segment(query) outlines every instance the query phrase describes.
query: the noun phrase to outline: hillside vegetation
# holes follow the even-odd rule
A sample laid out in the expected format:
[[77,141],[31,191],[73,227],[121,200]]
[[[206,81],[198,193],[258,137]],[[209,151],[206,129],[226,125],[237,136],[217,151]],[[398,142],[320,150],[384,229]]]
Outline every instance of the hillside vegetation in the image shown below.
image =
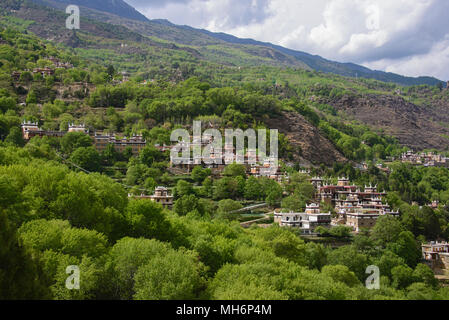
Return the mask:
[[[436,282],[433,271],[421,261],[421,243],[449,238],[449,170],[445,168],[427,168],[392,162],[388,173],[375,166],[390,156],[398,156],[409,147],[447,150],[449,133],[447,116],[449,92],[440,86],[404,86],[370,79],[358,79],[320,72],[274,49],[250,44],[231,45],[218,41],[205,45],[181,43],[165,39],[159,31],[152,34],[96,20],[94,15],[82,19],[82,30],[70,31],[64,28],[65,15],[56,9],[43,7],[27,1],[7,0],[1,2],[0,39],[0,299],[137,299],[174,300],[217,299],[306,300],[449,299],[449,289]],[[243,229],[240,223],[254,218],[234,213],[242,207],[264,202],[270,210],[255,213],[264,215],[277,208],[301,213],[314,199],[316,190],[309,180],[312,175],[320,175],[331,182],[344,175],[359,186],[372,184],[387,192],[386,201],[402,215],[398,218],[386,215],[378,219],[374,228],[355,235],[346,226],[337,227],[316,241],[305,241],[297,231],[273,225]],[[290,178],[279,181],[248,175],[244,165],[230,164],[220,172],[198,166],[190,172],[177,173],[169,166],[170,154],[156,147],[171,144],[170,133],[175,128],[191,129],[193,119],[222,131],[228,128],[279,129],[281,169]],[[129,148],[119,152],[110,144],[100,153],[85,132],[67,132],[70,123],[83,124],[93,133],[103,131],[119,137],[142,135],[147,145],[136,154]],[[138,197],[152,194],[159,185],[166,186],[174,196],[173,209]],[[45,131],[65,135],[37,137],[25,142],[21,128],[22,121],[35,122]],[[80,290],[66,290],[66,268],[70,265],[80,266],[83,281]],[[381,290],[368,290],[365,286],[366,268],[371,265],[379,266],[381,273]],[[363,171],[353,168],[359,162],[367,162],[367,169]],[[437,209],[427,206],[431,201],[440,201]],[[310,170],[310,176],[300,172],[305,166]],[[114,11],[100,13],[107,18]],[[202,37],[195,31],[196,42]]]

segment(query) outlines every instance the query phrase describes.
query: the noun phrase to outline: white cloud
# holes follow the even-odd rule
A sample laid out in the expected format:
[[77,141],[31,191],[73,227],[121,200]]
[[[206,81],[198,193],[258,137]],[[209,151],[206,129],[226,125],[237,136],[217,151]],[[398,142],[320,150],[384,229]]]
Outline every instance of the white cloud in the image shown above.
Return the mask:
[[371,68],[401,74],[406,74],[413,76],[432,75],[440,79],[449,79],[448,69],[449,71],[449,37],[444,40],[434,45],[429,52],[425,54],[409,56],[404,58],[394,60],[390,59],[383,59],[372,62],[367,62],[364,64]]
[[442,69],[438,66],[449,66],[448,48],[449,20],[447,16],[449,9],[449,1],[445,0],[263,0],[168,0],[163,6],[159,0],[153,5],[149,4],[145,7],[143,0],[129,0],[130,4],[140,2],[140,8],[149,18],[166,18],[175,23],[190,25],[215,31],[230,33],[237,36],[276,43],[294,49],[321,55],[326,58],[339,61],[361,63],[370,67],[376,66],[381,70],[398,72],[407,75],[428,75],[437,76],[443,79],[449,79],[449,68]]

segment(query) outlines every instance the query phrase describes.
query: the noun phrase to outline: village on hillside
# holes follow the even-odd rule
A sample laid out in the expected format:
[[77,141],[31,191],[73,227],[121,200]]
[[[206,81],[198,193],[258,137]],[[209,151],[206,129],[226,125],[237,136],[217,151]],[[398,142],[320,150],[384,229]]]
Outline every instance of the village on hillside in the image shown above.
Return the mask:
[[[385,215],[399,216],[399,211],[393,211],[385,199],[386,193],[382,191],[377,190],[377,186],[360,186],[354,185],[345,177],[339,178],[336,185],[328,184],[322,177],[310,177],[309,181],[316,190],[314,202],[308,204],[305,212],[284,212],[280,209],[274,210],[274,223],[284,227],[290,227],[299,229],[303,235],[314,235],[317,227],[331,228],[338,226],[346,226],[351,228],[353,232],[357,233],[374,227],[378,218]],[[129,138],[119,138],[114,134],[92,133],[84,124],[76,125],[70,122],[67,132],[42,130],[37,123],[25,121],[22,125],[23,140],[28,141],[34,137],[63,137],[66,133],[75,132],[80,132],[90,136],[97,151],[102,152],[111,144],[117,152],[123,152],[128,148],[136,157],[147,144],[146,140],[141,136],[133,136]],[[247,163],[256,163],[254,164],[246,164],[247,175],[257,178],[262,177],[267,177],[281,184],[289,181],[289,176],[278,166],[275,172],[270,171],[272,163],[269,157],[262,162],[253,161],[258,158],[256,150],[247,150],[244,157]],[[236,153],[233,147],[219,154],[219,158],[214,158],[214,154],[210,155],[215,164],[204,165],[202,158],[186,158],[176,164],[171,161],[170,165],[172,172],[188,174],[197,166],[211,169],[214,174],[220,175],[228,162],[225,155]],[[422,165],[449,162],[448,158],[428,153],[416,154],[409,152],[401,156],[401,161],[407,161]],[[173,207],[173,197],[166,187],[158,187],[152,196],[141,195],[136,197],[150,199],[159,203],[168,208]],[[212,137],[206,135],[203,139],[193,140],[191,147],[198,145],[203,148],[212,142]],[[157,145],[153,146],[161,152],[167,152],[173,150],[174,146]],[[330,212],[322,212],[322,205],[332,206],[334,212],[333,216]],[[311,171],[303,170],[299,172],[308,175]],[[438,206],[438,203],[432,203],[432,207]],[[386,167],[379,165],[380,169]]]

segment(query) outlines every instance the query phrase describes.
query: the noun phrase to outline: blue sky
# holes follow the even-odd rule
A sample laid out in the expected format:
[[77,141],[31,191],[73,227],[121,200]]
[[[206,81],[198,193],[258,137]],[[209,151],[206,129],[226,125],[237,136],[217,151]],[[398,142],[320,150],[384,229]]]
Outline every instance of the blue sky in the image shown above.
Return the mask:
[[375,69],[412,76],[429,75],[445,80],[449,80],[449,1],[443,0],[280,0],[125,0],[130,4],[151,19],[167,19],[176,24],[184,24],[213,31],[230,33],[237,36],[275,43],[286,47],[320,55],[326,58],[343,62],[353,62]]

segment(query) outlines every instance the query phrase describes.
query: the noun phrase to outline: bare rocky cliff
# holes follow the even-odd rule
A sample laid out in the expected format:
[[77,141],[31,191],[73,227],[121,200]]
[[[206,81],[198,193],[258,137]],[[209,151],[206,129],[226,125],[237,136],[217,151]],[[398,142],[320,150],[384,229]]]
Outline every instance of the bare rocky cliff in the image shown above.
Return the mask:
[[301,115],[295,112],[283,112],[281,116],[270,118],[266,123],[270,129],[279,129],[279,132],[287,136],[294,150],[296,160],[300,160],[303,165],[307,165],[311,164],[318,165],[322,163],[330,166],[337,162],[344,162],[348,161],[336,148],[318,129],[311,124]]
[[430,106],[419,106],[406,101],[401,96],[387,95],[364,95],[362,96],[344,96],[328,103],[338,110],[343,112],[350,117],[361,122],[395,137],[404,145],[416,150],[420,150],[430,148],[435,148],[441,150],[449,150],[449,104],[445,103],[433,104]]

